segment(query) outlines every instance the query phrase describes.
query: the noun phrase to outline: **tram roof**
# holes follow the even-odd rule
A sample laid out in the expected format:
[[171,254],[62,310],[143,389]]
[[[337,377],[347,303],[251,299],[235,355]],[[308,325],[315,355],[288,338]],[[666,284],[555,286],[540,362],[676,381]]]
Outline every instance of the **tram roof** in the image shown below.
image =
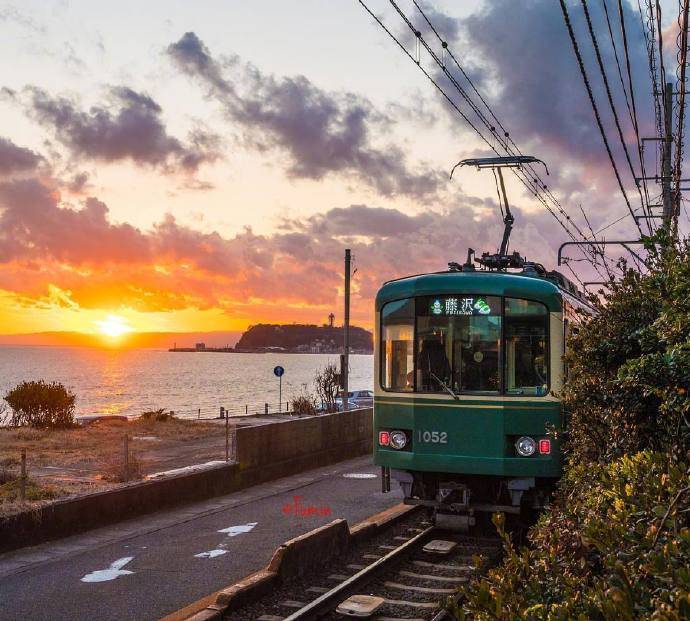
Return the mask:
[[479,270],[474,272],[456,271],[448,271],[410,276],[386,282],[379,291],[376,298],[376,308],[377,312],[386,302],[411,297],[429,295],[458,294],[468,293],[514,297],[543,302],[551,312],[561,312],[563,296],[578,300],[577,297],[569,293],[547,278],[523,274]]

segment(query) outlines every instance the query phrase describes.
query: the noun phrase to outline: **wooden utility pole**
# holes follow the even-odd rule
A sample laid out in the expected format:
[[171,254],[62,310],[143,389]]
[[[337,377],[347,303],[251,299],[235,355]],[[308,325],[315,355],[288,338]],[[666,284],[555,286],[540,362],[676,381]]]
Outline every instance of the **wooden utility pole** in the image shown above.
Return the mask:
[[27,479],[26,456],[26,449],[21,449],[21,468],[20,491],[20,499],[25,502],[26,499],[26,487]]
[[229,418],[230,417],[226,416],[225,421],[225,461],[228,462],[229,460]]
[[129,434],[125,433],[123,441],[123,451],[124,471],[123,476],[124,482],[129,482],[129,469],[130,471],[129,462],[129,454],[128,439],[128,435]]
[[348,394],[349,390],[349,350],[350,306],[350,288],[351,266],[351,253],[350,249],[345,249],[345,274],[344,297],[344,351],[343,362],[341,371],[342,375],[343,397],[343,410],[347,411],[349,408]]
[[671,187],[672,171],[671,160],[672,154],[673,96],[673,87],[672,83],[665,84],[664,100],[665,120],[664,124],[665,134],[662,144],[662,169],[661,174],[663,206],[663,222],[665,227],[670,231],[672,215],[674,211],[673,206],[673,197]]

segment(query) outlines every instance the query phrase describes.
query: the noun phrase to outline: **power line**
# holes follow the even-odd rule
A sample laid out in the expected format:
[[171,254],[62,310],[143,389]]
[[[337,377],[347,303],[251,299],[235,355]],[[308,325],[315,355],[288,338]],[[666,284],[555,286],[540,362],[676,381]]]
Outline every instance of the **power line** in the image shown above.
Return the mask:
[[681,0],[682,4],[678,19],[680,28],[678,46],[679,46],[678,59],[678,72],[677,70],[679,91],[678,96],[678,123],[674,173],[675,192],[674,203],[674,227],[677,227],[677,221],[680,204],[680,198],[681,192],[680,187],[681,171],[683,152],[683,139],[685,108],[686,80],[686,74],[688,43],[688,15],[690,7],[690,0]]
[[[519,156],[523,154],[508,131],[498,118],[474,84],[472,80],[460,64],[445,40],[441,36],[416,0],[412,0],[415,6],[438,40],[441,44],[443,50],[447,52],[455,65],[469,84],[496,123],[503,130],[504,142],[496,135],[496,128],[489,123],[476,105],[448,71],[444,64],[426,43],[420,33],[411,23],[397,5],[394,0],[390,0],[393,6],[409,28],[423,45],[445,74],[493,135],[497,137],[508,154],[515,155],[507,143],[511,145]],[[531,175],[535,187],[541,190],[549,197],[563,217],[571,224],[583,240],[587,240],[586,236],[575,222],[570,217],[530,163],[527,167]],[[535,190],[533,193],[555,217],[553,213]],[[520,175],[514,171],[517,176]]]
[[627,207],[640,234],[643,235],[641,227],[634,217],[634,213],[631,206],[625,190],[603,126],[599,112],[591,87],[571,22],[567,7],[564,0],[560,0],[563,15],[583,79],[595,117],[599,131],[602,137],[608,156],[619,186]]
[[[644,17],[640,0],[638,0],[638,7],[640,14],[640,20],[647,50],[649,71],[652,85],[652,90],[657,134],[660,138],[664,135],[664,131],[662,115],[662,107],[659,101],[659,96],[661,92],[657,79],[656,50],[656,36],[655,19],[653,7],[651,0],[645,0],[645,12]],[[656,150],[656,172],[658,176],[658,164],[659,150]]]
[[[662,12],[661,11],[660,1],[656,0],[656,15],[658,39],[659,59],[661,87],[666,84],[666,74],[663,50],[663,37],[661,19]],[[667,120],[671,118],[670,112],[666,110],[667,105],[661,89],[658,95],[662,97],[662,105],[664,112],[664,120],[665,130],[664,135],[670,135],[671,131]]]
[[[635,179],[636,175],[624,137],[617,111],[614,103],[608,79],[603,62],[586,0],[581,0],[582,5],[594,51],[605,88],[610,108],[613,115],[618,134],[632,178]],[[640,201],[643,210],[646,214],[646,209],[645,204],[639,184],[637,187]],[[637,135],[637,125],[634,104],[634,97],[632,97],[633,107],[633,115],[635,119],[634,127]],[[626,58],[627,56],[627,45],[626,47]],[[644,173],[640,176],[644,177]]]
[[[477,105],[449,71],[445,64],[428,44],[419,30],[417,30],[394,0],[389,0],[395,10],[407,26],[438,66],[492,135],[509,155],[515,155],[513,148],[519,155],[523,155],[506,129],[475,86],[470,77],[464,70],[448,45],[442,38],[419,4],[414,0],[415,6],[441,44],[443,52],[447,52],[495,121],[503,131],[503,138],[498,136],[495,126],[490,122]],[[524,186],[539,200],[564,229],[573,240],[575,239],[572,233],[555,214],[540,193],[541,190],[552,201],[559,212],[573,227],[584,241],[589,241],[577,224],[570,217],[531,164],[526,165],[533,178],[528,178],[525,172],[520,168],[512,169],[513,173],[519,178]],[[596,255],[592,256],[596,264]],[[492,146],[492,151],[499,152]]]
[[[639,129],[636,116],[631,105],[622,71],[617,47],[606,0],[601,0],[601,4],[604,12],[608,30],[615,58],[618,75],[623,93],[630,120],[635,134],[637,150],[641,173],[641,178],[645,201],[647,206],[645,210],[646,214],[650,215],[649,206],[649,192],[647,182],[646,166],[644,158],[644,151],[643,144],[640,138]],[[647,49],[649,54],[649,42],[643,21],[642,26]],[[640,4],[640,0],[638,0],[638,7],[640,11],[640,16],[642,21],[642,11]],[[648,224],[650,233],[652,229],[648,219]],[[626,46],[626,59],[628,59],[627,50]]]
[[[389,1],[415,36],[417,45],[421,44],[440,68],[444,74],[496,140],[502,149],[509,154],[514,154],[507,140],[514,144],[509,134],[493,112],[484,98],[478,95],[491,116],[504,132],[504,140],[496,134],[496,127],[492,124],[467,92],[445,66],[445,62],[439,58],[420,33],[411,23],[393,0]],[[531,169],[532,179],[528,177],[526,172],[520,168],[511,168],[512,171],[525,188],[539,200],[565,231],[572,241],[577,241],[572,232],[554,211],[547,201],[547,197],[554,201],[557,209],[578,232],[584,241],[590,242],[558,202],[536,172]],[[475,125],[446,92],[442,86],[421,65],[420,60],[412,56],[400,41],[363,0],[357,0],[364,9],[405,54],[411,60],[415,63],[425,76],[443,96],[450,105],[496,155],[502,156],[494,144],[484,136],[480,129]],[[479,93],[451,51],[418,5],[414,3],[441,42],[444,53],[447,51],[475,92]],[[588,260],[599,274],[597,255],[592,251],[592,258]],[[591,247],[585,249],[591,251]]]

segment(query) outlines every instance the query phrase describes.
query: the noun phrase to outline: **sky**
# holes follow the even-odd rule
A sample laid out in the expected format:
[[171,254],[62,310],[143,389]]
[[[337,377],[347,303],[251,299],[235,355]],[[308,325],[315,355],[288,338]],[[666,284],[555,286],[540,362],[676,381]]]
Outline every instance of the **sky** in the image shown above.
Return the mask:
[[[449,180],[449,171],[459,159],[489,155],[488,148],[356,0],[164,1],[101,3],[71,0],[0,2],[0,228],[0,334],[58,331],[102,332],[242,330],[255,323],[325,323],[330,312],[342,318],[342,256],[351,247],[354,259],[352,322],[371,328],[375,290],[389,278],[444,269],[448,261],[464,261],[468,247],[495,252],[503,229],[491,173],[463,167]],[[549,168],[548,184],[573,222],[597,230],[627,213],[596,128],[558,3],[551,0],[427,1],[420,4],[521,150],[545,160]],[[510,247],[554,269],[556,249],[569,238],[556,220],[509,175],[508,190],[516,221]],[[655,135],[651,88],[638,12],[625,2],[633,78],[642,135]],[[597,70],[580,2],[567,3],[618,162],[625,164]],[[448,87],[388,1],[366,2],[429,74]],[[627,114],[601,3],[589,4],[619,112]],[[674,2],[664,2],[668,65],[674,67]],[[440,54],[442,50],[410,0],[398,4]],[[609,239],[636,234],[629,216],[605,231]],[[583,280],[599,279],[584,262],[571,265]],[[637,194],[629,171],[623,170],[624,183],[633,199]],[[634,145],[630,119],[622,117],[625,140]],[[645,158],[649,170],[657,166],[653,146]],[[471,117],[473,113],[455,96],[456,104]]]

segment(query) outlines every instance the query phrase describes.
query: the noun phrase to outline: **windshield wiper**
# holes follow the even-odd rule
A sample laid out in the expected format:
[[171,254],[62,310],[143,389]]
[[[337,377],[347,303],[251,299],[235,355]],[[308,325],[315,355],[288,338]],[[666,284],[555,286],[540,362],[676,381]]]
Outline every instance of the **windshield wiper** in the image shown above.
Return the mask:
[[454,399],[459,400],[459,396],[455,393],[453,391],[447,384],[432,372],[430,372],[431,376],[451,395]]

